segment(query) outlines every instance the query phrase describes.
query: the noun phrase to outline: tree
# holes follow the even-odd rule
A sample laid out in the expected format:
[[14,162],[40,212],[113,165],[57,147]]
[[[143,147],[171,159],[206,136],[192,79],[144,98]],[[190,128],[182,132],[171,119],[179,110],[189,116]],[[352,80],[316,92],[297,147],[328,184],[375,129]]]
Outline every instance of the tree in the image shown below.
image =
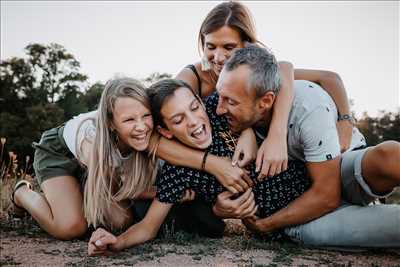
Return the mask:
[[15,114],[20,114],[24,112],[24,108],[28,103],[26,96],[27,92],[31,91],[34,86],[34,82],[35,80],[32,68],[26,60],[21,58],[15,58],[15,57],[8,60],[0,61],[0,95],[1,107],[0,112],[5,112],[3,111],[11,112]]
[[361,119],[357,121],[357,126],[364,135],[366,139],[368,145],[375,145],[384,141],[389,140],[395,140],[400,142],[400,109],[396,112],[380,111],[377,117],[369,117],[367,113],[364,112]]
[[63,97],[58,101],[57,102],[58,106],[64,110],[64,114],[65,120],[67,120],[78,114],[83,113],[88,111],[84,98],[84,93],[78,91],[74,88],[70,88],[69,86],[66,86],[63,93]]
[[73,90],[78,91],[81,87],[83,90],[84,83],[88,78],[87,76],[79,72],[80,64],[74,57],[72,54],[68,53],[64,47],[58,44],[53,43],[49,45],[33,44],[28,45],[25,49],[28,59],[29,64],[31,65],[34,71],[37,85],[36,89],[42,90],[47,92],[48,102],[53,103],[60,98],[61,98],[67,93]]
[[100,83],[101,82],[96,82],[96,83],[89,87],[89,89],[88,89],[83,97],[86,105],[88,109],[89,112],[98,108],[99,100],[100,102],[101,95],[104,89],[104,84]]
[[87,76],[80,72],[80,63],[61,45],[53,43],[49,45],[35,44],[29,44],[25,49],[26,56],[22,58],[14,57],[0,62],[0,136],[8,138],[7,149],[16,151],[25,155],[32,155],[31,142],[39,140],[41,133],[45,130],[55,126],[81,112],[87,111],[86,103],[82,92],[87,86]]

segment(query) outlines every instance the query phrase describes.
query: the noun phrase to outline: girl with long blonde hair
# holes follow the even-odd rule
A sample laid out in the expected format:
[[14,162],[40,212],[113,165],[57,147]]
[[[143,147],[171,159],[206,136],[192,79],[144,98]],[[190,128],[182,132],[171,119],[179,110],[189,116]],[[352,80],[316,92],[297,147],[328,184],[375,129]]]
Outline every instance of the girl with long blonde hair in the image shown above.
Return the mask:
[[144,88],[139,82],[132,79],[125,78],[112,80],[107,83],[105,91],[102,95],[96,121],[97,128],[89,159],[88,176],[84,191],[84,206],[85,216],[89,224],[94,226],[103,225],[113,229],[125,224],[121,222],[130,217],[126,212],[126,206],[130,204],[123,201],[137,198],[145,191],[149,191],[154,183],[157,169],[155,158],[149,156],[147,151],[152,133],[153,125],[149,102]]
[[57,238],[66,240],[77,237],[85,233],[89,225],[104,227],[111,230],[120,229],[130,224],[133,218],[129,208],[131,199],[146,198],[153,198],[155,192],[152,188],[156,174],[156,158],[149,156],[148,150],[153,131],[153,123],[148,98],[144,88],[138,81],[128,78],[116,78],[108,81],[102,94],[98,110],[79,115],[62,125],[44,132],[39,143],[35,143],[34,171],[44,195],[34,192],[31,185],[28,181],[22,180],[16,184],[12,196],[16,213],[20,215],[28,211],[45,231]]

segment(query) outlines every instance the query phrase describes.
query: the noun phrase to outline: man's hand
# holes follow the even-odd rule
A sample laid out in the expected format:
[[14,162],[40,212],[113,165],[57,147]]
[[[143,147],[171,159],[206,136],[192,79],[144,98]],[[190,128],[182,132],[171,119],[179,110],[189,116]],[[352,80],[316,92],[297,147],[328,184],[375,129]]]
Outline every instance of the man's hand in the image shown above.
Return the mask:
[[286,136],[281,136],[269,135],[263,142],[259,149],[257,154],[256,165],[256,171],[260,173],[257,178],[259,181],[263,179],[267,176],[271,177],[278,174],[287,169],[288,163],[287,145]]
[[219,157],[209,154],[206,163],[206,171],[214,175],[221,184],[228,190],[233,194],[237,194],[237,193],[246,191],[250,187],[254,185],[253,181],[249,178],[248,171],[245,170],[236,166],[232,166],[231,161],[227,158]]
[[117,242],[117,238],[112,234],[102,228],[98,228],[95,232],[93,232],[88,244],[88,255],[90,256],[105,255],[110,255],[112,251],[112,246],[116,244]]
[[336,123],[337,131],[338,131],[339,141],[341,153],[345,152],[350,146],[351,143],[353,126],[351,122],[347,120],[341,120]]
[[251,189],[247,189],[247,191],[239,197],[233,200],[231,198],[234,194],[228,191],[224,191],[218,195],[217,200],[214,206],[213,205],[213,210],[215,215],[221,218],[234,218],[241,219],[249,217],[253,217],[257,210],[258,206],[255,205],[254,194]]
[[237,142],[237,143],[234,154],[232,158],[232,164],[233,166],[237,165],[237,166],[242,168],[246,166],[254,160],[256,159],[258,146],[257,147],[256,137],[253,130],[250,127],[242,132]]

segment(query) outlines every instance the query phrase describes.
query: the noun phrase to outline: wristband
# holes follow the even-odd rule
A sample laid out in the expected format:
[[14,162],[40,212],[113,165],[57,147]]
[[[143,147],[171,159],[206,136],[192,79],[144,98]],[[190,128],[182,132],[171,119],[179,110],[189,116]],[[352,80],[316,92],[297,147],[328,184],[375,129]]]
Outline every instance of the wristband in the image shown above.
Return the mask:
[[352,123],[353,125],[354,123],[354,119],[351,115],[347,114],[340,115],[339,113],[337,121],[338,119],[338,121],[342,121],[346,120]]
[[204,171],[205,169],[206,160],[209,152],[207,149],[204,153],[201,166],[201,170]]

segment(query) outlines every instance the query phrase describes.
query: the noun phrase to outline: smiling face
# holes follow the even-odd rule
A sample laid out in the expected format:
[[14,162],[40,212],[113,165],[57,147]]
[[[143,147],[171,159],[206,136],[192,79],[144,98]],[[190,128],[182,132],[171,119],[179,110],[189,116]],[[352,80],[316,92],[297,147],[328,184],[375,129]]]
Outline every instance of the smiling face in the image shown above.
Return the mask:
[[237,48],[242,48],[244,44],[241,39],[239,32],[232,28],[228,26],[224,26],[213,32],[209,33],[204,36],[204,53],[211,65],[212,70],[218,75],[220,74],[225,63],[229,59],[233,52]]
[[261,120],[265,111],[265,106],[261,99],[257,99],[254,90],[248,90],[250,70],[247,65],[242,65],[231,71],[223,70],[220,76],[216,87],[219,95],[219,100],[217,108],[217,115],[225,115],[230,127],[233,132],[240,132],[245,129],[253,126]]
[[159,128],[160,133],[164,136],[168,138],[174,137],[183,143],[194,148],[203,149],[207,148],[212,143],[211,126],[208,117],[202,104],[193,94],[188,88],[180,87],[174,91],[173,95],[170,95],[163,104],[161,108],[161,116],[167,128]]
[[150,110],[137,100],[129,97],[118,97],[115,102],[113,112],[113,117],[112,124],[115,131],[117,132],[119,139],[118,147],[122,150],[127,150],[130,148],[140,151],[147,149],[153,128],[153,122]]

